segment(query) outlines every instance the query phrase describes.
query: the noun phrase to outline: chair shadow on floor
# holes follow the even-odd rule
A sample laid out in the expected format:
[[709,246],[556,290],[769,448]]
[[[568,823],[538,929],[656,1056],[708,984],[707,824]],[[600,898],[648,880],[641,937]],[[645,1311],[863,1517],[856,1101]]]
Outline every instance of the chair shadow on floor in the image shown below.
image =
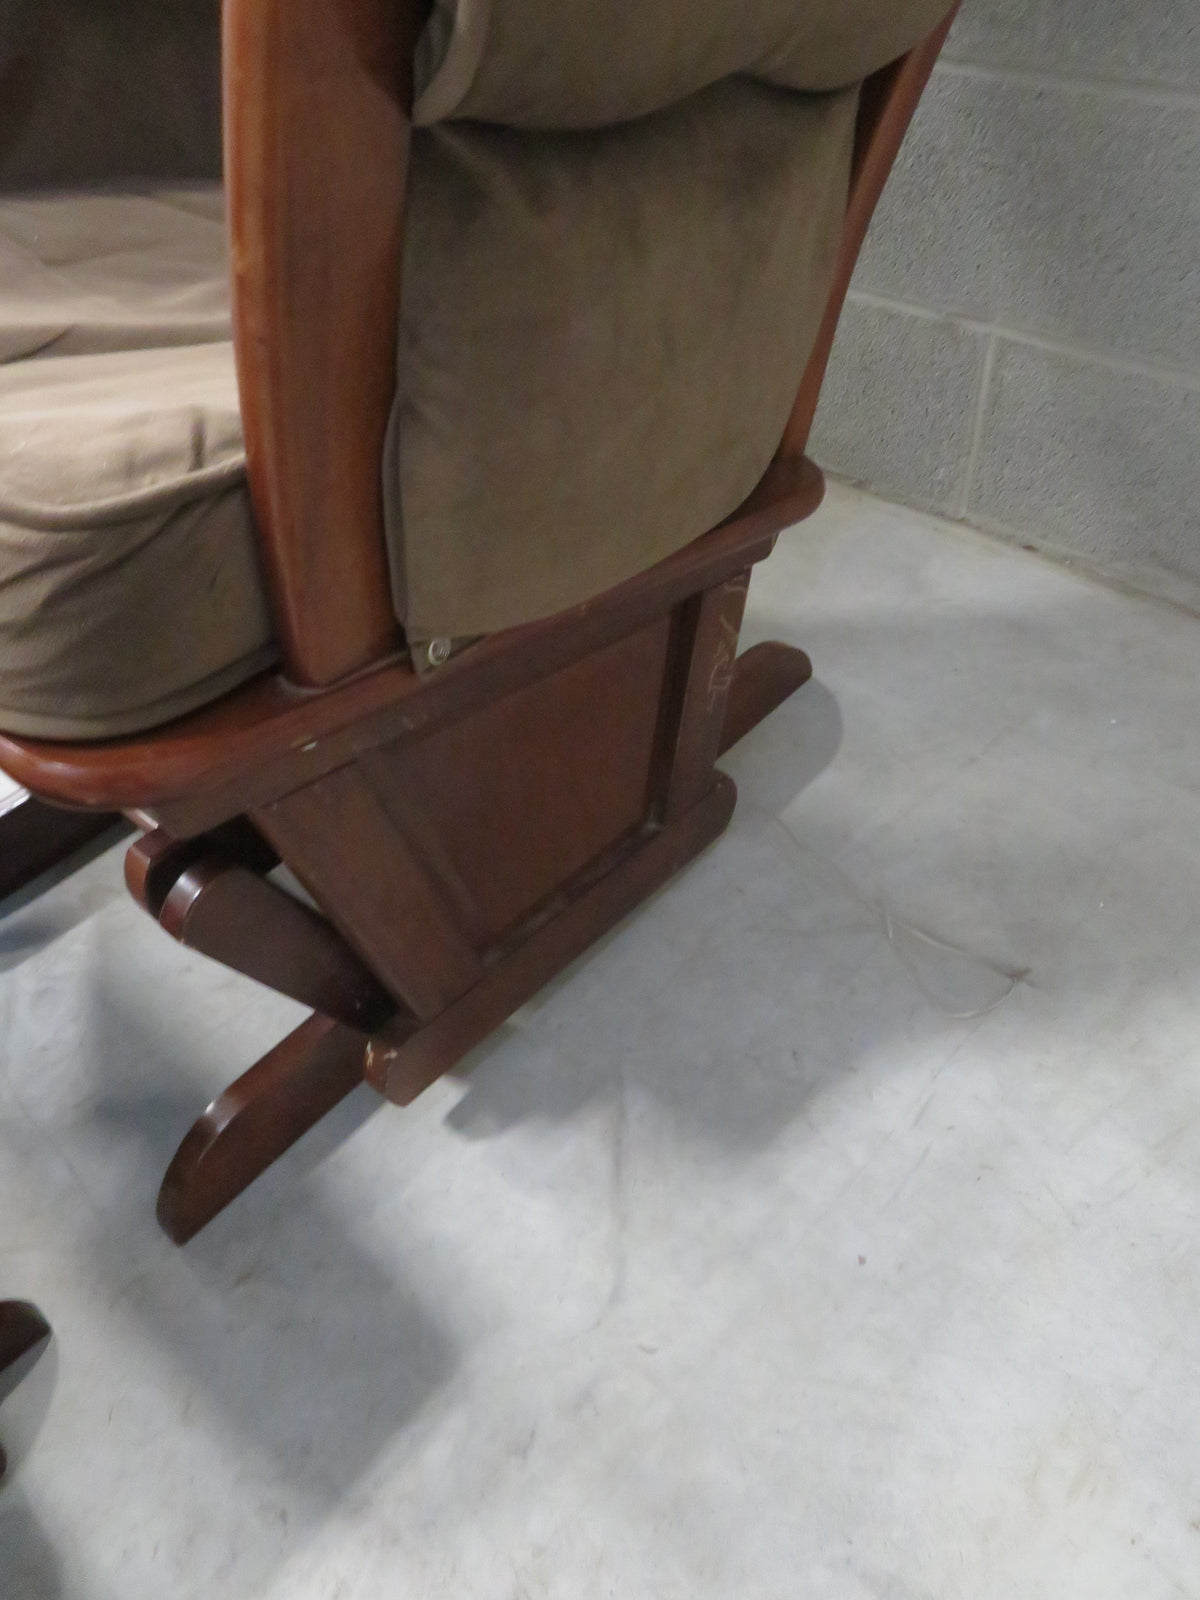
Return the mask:
[[78,879],[67,888],[65,901],[61,897],[51,911],[36,903],[51,890],[72,879],[85,867],[107,851],[131,829],[119,821],[104,833],[14,893],[0,899],[0,975],[12,969],[87,918],[104,903],[120,896],[122,890],[115,884],[102,885],[89,882],[80,888]]
[[[214,1039],[200,1049],[183,1031],[168,1043],[152,997],[114,991],[101,972],[90,1012],[89,1056],[94,1093],[64,1130],[78,1178],[96,1201],[83,1225],[91,1296],[114,1339],[128,1339],[172,1374],[166,1383],[172,1409],[180,1409],[200,1460],[190,1476],[199,1544],[219,1545],[231,1476],[254,1503],[283,1507],[278,1528],[262,1517],[239,1557],[239,1583],[266,1589],[271,1570],[334,1511],[453,1374],[461,1356],[455,1336],[403,1274],[403,1241],[386,1240],[386,1262],[361,1244],[370,1231],[331,1210],[321,1183],[321,1166],[382,1106],[369,1090],[357,1090],[181,1254],[161,1236],[154,1221],[154,1197],[164,1164],[213,1078]],[[14,1556],[38,1574],[42,1589],[4,1587],[3,1594],[57,1595],[51,1542],[27,1517],[14,1523],[21,1537]],[[220,1034],[237,1049],[237,1022]],[[60,1334],[66,1351],[73,1331],[65,1321]],[[197,1549],[196,1571],[204,1571],[204,1549]]]
[[[147,1344],[174,1369],[173,1388],[188,1396],[194,1422],[207,1434],[225,1437],[240,1472],[269,1485],[310,1525],[319,1525],[414,1421],[464,1358],[455,1336],[395,1269],[393,1238],[387,1264],[362,1249],[362,1234],[331,1209],[320,1181],[321,1167],[375,1115],[403,1118],[364,1088],[344,1101],[178,1256],[154,1229],[152,1200],[165,1163],[214,1078],[215,1039],[197,1040],[159,1014],[155,995],[112,981],[102,967],[96,978],[87,1044],[94,1092],[78,1112],[70,1136],[102,1193],[90,1246],[90,1269],[132,1337]],[[842,730],[835,700],[816,683],[770,724],[746,741],[746,788],[793,796],[816,777],[834,756]],[[505,1098],[532,1089],[521,1069],[470,1084],[453,1127],[466,1132],[475,1118],[519,1113]],[[619,952],[647,915],[644,909],[583,958],[536,1003],[540,1009],[571,984],[603,982],[606,953]],[[583,1087],[562,1076],[539,1087],[547,1096],[536,1112],[553,1118],[563,1107],[557,1096]],[[231,1052],[252,1054],[240,1040],[237,1003],[214,1025]],[[520,1028],[506,1030],[474,1057],[486,1064]],[[265,998],[238,979],[233,1001],[251,1006]],[[180,951],[177,958],[212,974],[202,959]],[[259,1552],[264,1583],[270,1555]],[[27,1550],[50,1549],[30,1536]]]
[[[177,1016],[163,1016],[153,972],[145,985],[114,981],[117,952],[98,964],[84,1038],[92,1090],[63,1132],[81,1158],[83,1185],[94,1191],[87,1265],[117,1324],[173,1369],[172,1389],[186,1396],[192,1423],[205,1434],[224,1438],[240,1475],[273,1487],[296,1519],[318,1526],[414,1421],[464,1358],[455,1336],[396,1270],[393,1238],[386,1262],[362,1249],[362,1232],[331,1210],[321,1183],[321,1167],[373,1117],[404,1118],[364,1087],[339,1105],[178,1256],[159,1235],[153,1219],[154,1193],[181,1131],[229,1069],[223,1054],[251,1059],[257,1046],[241,1039],[241,1019],[280,1001],[164,941],[167,959],[193,968],[196,980],[234,985],[212,996],[212,1031],[198,1039]],[[823,686],[811,684],[783,716],[747,741],[752,767],[770,766],[772,786],[795,794],[832,759],[841,733],[836,704]],[[71,908],[26,907],[7,932],[11,958],[19,962],[110,905],[113,897],[104,884],[84,879]],[[50,1537],[14,1503],[12,1560],[53,1600],[59,1583]],[[640,923],[635,915],[549,987],[549,998],[581,975],[585,981]],[[282,1560],[283,1540],[272,1558],[267,1541],[251,1556],[265,1585],[272,1559]],[[469,1086],[465,1103],[469,1123],[477,1090]],[[540,1112],[553,1117],[555,1088],[550,1093]],[[482,1105],[498,1092],[493,1082],[478,1097]],[[497,1051],[493,1042],[475,1054],[485,1061]],[[518,1069],[511,1086],[530,1087]]]
[[0,1493],[0,1593],[25,1600],[60,1600],[65,1592],[62,1565],[53,1542],[20,1489],[12,1487]]
[[[746,899],[740,879],[748,866],[745,835],[798,797],[833,763],[844,732],[837,700],[824,684],[814,679],[721,761],[738,782],[739,802],[730,831],[709,852],[544,989],[527,1008],[455,1069],[465,1092],[446,1120],[464,1138],[488,1138],[530,1116],[549,1122],[574,1116],[587,1101],[613,1095],[620,1085],[639,1083],[676,1110],[684,1125],[705,1118],[706,1091],[697,1094],[698,1074],[710,1079],[710,1089],[724,1074],[728,1086],[711,1107],[711,1137],[726,1141],[739,1126],[752,1143],[756,1138],[744,1115],[754,1087],[723,1060],[712,1078],[704,1067],[704,1049],[689,1056],[689,1070],[669,1084],[662,1075],[669,1058],[684,1059],[694,1023],[685,972],[728,924],[729,908]],[[722,1002],[726,1038],[752,1034],[756,994],[731,975]],[[786,1103],[762,1107],[765,1138],[800,1109],[792,1084],[781,1086]],[[561,1006],[562,1026],[554,1019]]]
[[[843,724],[835,696],[819,682],[808,685],[723,761],[740,786],[740,807],[725,838],[565,973],[473,1057],[438,1160],[454,1166],[453,1140],[491,1140],[523,1122],[565,1123],[585,1107],[618,1105],[629,1090],[653,1107],[669,1140],[701,1150],[701,1170],[765,1150],[821,1093],[873,1056],[883,1077],[895,1029],[909,1054],[962,1035],[968,1025],[923,1002],[886,935],[878,906],[835,863],[857,820],[812,792],[790,839],[778,816],[821,780],[839,749]],[[271,1484],[314,1527],[333,1515],[471,1355],[436,1307],[427,1271],[406,1271],[403,1232],[370,1249],[370,1223],[338,1209],[321,1169],[362,1134],[377,1108],[380,1136],[395,1130],[398,1183],[403,1171],[406,1114],[356,1091],[179,1255],[154,1232],[153,1198],[164,1162],[198,1105],[237,1063],[217,1055],[251,1056],[210,964],[177,951],[214,1004],[221,1040],[202,1044],[165,1018],[162,999],[102,982],[95,1038],[96,1092],[75,1118],[95,1172],[121,1173],[123,1188],[88,1220],[95,1297],[178,1374],[203,1438],[222,1437],[251,1484]],[[939,904],[979,912],[979,928],[1024,927],[1032,895],[1061,883],[1083,904],[1084,867],[1131,873],[1128,798],[1104,807],[1079,766],[1095,819],[1079,839],[1081,808],[1069,790],[1022,811],[1023,772],[1006,773],[1004,752],[947,811],[920,797],[904,814],[875,806],[887,826],[878,855],[940,873],[951,887]],[[1034,698],[1038,657],[1017,686],[984,647],[989,619],[972,613],[924,640],[932,661],[956,661],[995,697],[979,705],[965,690],[951,722],[938,707],[921,760],[941,780],[928,750],[946,748],[945,774],[966,773]],[[1092,1001],[1125,956],[1119,948],[1080,970],[1028,1020],[1061,1030],[1067,1007]],[[919,678],[887,707],[888,758],[906,759],[906,705],[921,702]],[[1116,689],[1091,687],[1087,660],[1056,665],[1076,695],[1105,695],[1104,730]],[[284,1559],[283,1538],[247,1555],[247,1593]],[[860,643],[905,660],[913,649],[901,626],[880,647],[874,618]],[[1181,865],[1172,894],[1182,909],[1191,889]],[[40,1558],[36,1527],[26,1539],[31,1563]],[[246,1010],[270,1000],[247,986]],[[894,781],[881,757],[879,783]]]

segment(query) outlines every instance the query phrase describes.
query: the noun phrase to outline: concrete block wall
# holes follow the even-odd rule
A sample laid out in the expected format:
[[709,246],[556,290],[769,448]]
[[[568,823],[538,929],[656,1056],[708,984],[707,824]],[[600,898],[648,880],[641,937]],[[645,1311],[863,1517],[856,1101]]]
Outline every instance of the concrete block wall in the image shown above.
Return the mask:
[[1200,607],[1200,0],[966,0],[872,226],[843,319],[813,437],[812,453],[827,469],[889,496],[1088,563],[1138,586]]

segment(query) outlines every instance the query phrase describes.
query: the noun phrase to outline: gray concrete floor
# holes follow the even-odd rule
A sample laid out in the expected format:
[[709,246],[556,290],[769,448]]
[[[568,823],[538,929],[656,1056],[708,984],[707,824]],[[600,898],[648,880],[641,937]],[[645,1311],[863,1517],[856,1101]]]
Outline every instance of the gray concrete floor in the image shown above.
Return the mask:
[[727,759],[742,799],[727,837],[475,1055],[470,1074],[443,1081],[404,1113],[359,1092],[190,1247],[176,1252],[153,1224],[155,1185],[177,1139],[201,1104],[292,1024],[294,1008],[176,948],[123,898],[118,849],[0,918],[0,1292],[38,1299],[58,1330],[58,1385],[36,1450],[0,1505],[0,1591],[7,1600],[373,1600],[377,1597],[870,1600],[1153,1600],[1200,1595],[1200,848],[1200,622],[952,527],[842,490],[756,576],[747,633],[804,643],[817,679]]

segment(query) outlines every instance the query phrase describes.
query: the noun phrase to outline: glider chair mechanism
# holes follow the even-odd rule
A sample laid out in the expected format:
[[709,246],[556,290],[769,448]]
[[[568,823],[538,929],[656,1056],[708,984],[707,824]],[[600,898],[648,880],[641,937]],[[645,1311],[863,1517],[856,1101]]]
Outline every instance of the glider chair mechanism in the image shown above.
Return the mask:
[[803,652],[776,642],[736,654],[750,572],[784,530],[818,508],[823,478],[803,454],[838,315],[866,226],[950,21],[868,80],[858,100],[847,205],[821,289],[824,307],[781,443],[756,488],[716,526],[600,592],[519,625],[422,631],[398,606],[381,475],[395,398],[406,197],[417,203],[410,65],[423,16],[385,0],[226,0],[223,17],[225,174],[238,387],[254,525],[281,665],[153,730],[82,742],[11,733],[0,739],[0,764],[30,791],[58,805],[123,812],[140,830],[125,860],[131,894],[174,939],[309,1006],[313,1015],[221,1094],[187,1133],[162,1183],[157,1214],[169,1236],[184,1243],[359,1082],[404,1105],[446,1071],[542,986],[721,833],[734,810],[735,786],[715,765],[720,755],[809,678]]

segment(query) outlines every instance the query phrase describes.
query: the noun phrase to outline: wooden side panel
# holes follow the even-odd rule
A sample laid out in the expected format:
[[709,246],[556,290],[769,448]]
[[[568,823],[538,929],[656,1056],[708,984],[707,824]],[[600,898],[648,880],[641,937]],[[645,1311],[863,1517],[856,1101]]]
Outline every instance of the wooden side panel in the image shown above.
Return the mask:
[[733,781],[718,772],[702,801],[667,826],[648,832],[604,873],[566,896],[558,912],[490,967],[479,984],[427,1026],[413,1032],[405,1019],[394,1029],[389,1026],[366,1047],[365,1067],[366,1080],[391,1100],[405,1105],[455,1063],[540,988],[718,836],[730,819],[737,795]]
[[360,769],[349,765],[261,810],[253,820],[328,917],[392,993],[422,1019],[433,1017],[474,983],[482,973],[482,963],[441,894],[379,802]]
[[384,546],[380,461],[394,386],[402,222],[407,174],[412,40],[426,7],[406,0],[225,0],[223,15],[225,151],[236,355],[251,486],[266,570],[288,674],[298,684],[325,685],[394,649],[397,636]]
[[165,898],[159,919],[164,929],[182,943],[350,1027],[368,1031],[396,1012],[395,1003],[324,918],[270,881],[216,855],[199,860],[184,870]]
[[808,656],[796,647],[776,641],[764,641],[751,647],[735,660],[719,741],[718,757],[727,751],[812,677],[812,664]]
[[640,826],[645,818],[659,704],[670,637],[670,617],[657,622],[463,717],[422,741],[379,751],[364,762],[377,795],[453,902],[467,895],[479,930],[492,941],[619,838]]
[[178,1245],[186,1242],[363,1080],[366,1036],[322,1016],[312,1016],[217,1097],[188,1132],[166,1172],[158,1197],[157,1217],[166,1234]]
[[678,724],[672,744],[672,762],[665,803],[665,816],[669,821],[696,805],[711,785],[714,762],[717,758],[750,576],[749,570],[706,592],[691,603],[690,636],[681,641],[687,660],[687,674]]
[[391,661],[323,692],[302,691],[274,676],[264,676],[212,705],[159,730],[101,744],[68,744],[0,736],[0,764],[24,787],[66,805],[147,811],[179,838],[205,831],[352,761],[366,751],[404,737],[417,739],[652,622],[695,592],[721,582],[769,555],[778,532],[810,515],[822,499],[823,478],[811,461],[778,461],[735,517],[637,577],[590,602],[551,618],[484,639],[426,679],[418,679],[407,662]]

